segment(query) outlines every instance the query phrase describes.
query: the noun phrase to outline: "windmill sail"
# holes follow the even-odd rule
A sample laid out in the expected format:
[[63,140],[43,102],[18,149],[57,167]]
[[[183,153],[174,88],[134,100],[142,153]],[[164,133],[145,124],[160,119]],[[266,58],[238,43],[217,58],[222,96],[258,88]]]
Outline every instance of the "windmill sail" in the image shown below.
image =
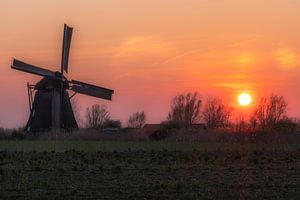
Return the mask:
[[55,73],[50,70],[45,69],[32,65],[26,63],[16,59],[13,59],[13,61],[11,67],[13,69],[14,69],[30,73],[42,76],[46,76],[53,77]]
[[70,82],[74,85],[70,89],[78,93],[84,94],[90,96],[91,96],[103,99],[110,100],[112,99],[112,95],[114,92],[113,90],[97,86],[89,84],[74,80],[73,80]]
[[62,54],[61,68],[61,72],[66,71],[68,74],[68,65],[69,53],[71,41],[73,28],[65,24],[64,27],[63,45]]
[[55,131],[62,129],[67,130],[73,130],[78,128],[74,115],[67,90],[70,89],[78,93],[103,99],[110,100],[112,99],[112,95],[114,91],[109,89],[74,80],[70,81],[64,76],[64,71],[68,73],[68,61],[73,28],[68,26],[65,23],[64,28],[61,67],[61,72],[44,69],[33,65],[31,65],[16,59],[13,59],[11,68],[14,69],[38,75],[44,77],[34,86],[35,94],[31,109],[30,110],[30,116],[25,130],[31,133],[50,130]]

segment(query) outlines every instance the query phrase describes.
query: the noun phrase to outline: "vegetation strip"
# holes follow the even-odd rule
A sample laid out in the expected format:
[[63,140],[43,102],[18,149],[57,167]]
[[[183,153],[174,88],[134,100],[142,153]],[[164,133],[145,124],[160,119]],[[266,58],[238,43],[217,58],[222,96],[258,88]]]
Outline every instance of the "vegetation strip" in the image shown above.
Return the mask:
[[282,150],[289,151],[296,150],[300,148],[300,144],[279,144],[235,143],[212,143],[190,142],[147,141],[25,141],[8,141],[2,140],[0,143],[0,151],[22,151],[26,152],[35,151],[51,151],[62,152],[70,150],[85,151],[93,152],[98,151],[112,152],[113,151],[136,151],[140,150],[149,151],[160,151],[165,150],[182,151],[205,150],[211,151],[222,150],[260,150],[264,149],[273,150]]

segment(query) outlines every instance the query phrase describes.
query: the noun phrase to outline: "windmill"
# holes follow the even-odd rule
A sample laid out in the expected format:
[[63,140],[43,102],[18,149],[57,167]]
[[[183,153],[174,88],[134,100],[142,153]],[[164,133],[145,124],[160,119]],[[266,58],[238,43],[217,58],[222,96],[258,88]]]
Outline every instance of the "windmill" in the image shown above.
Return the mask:
[[[60,71],[56,71],[56,72],[29,64],[21,61],[14,58],[10,68],[44,77],[35,85],[31,85],[27,83],[30,109],[30,116],[24,131],[31,132],[46,131],[50,130],[55,131],[63,129],[67,130],[76,129],[78,128],[71,105],[70,100],[74,95],[78,93],[103,99],[110,100],[114,91],[110,89],[105,88],[90,84],[75,80],[69,80],[64,76],[64,72],[68,73],[68,63],[71,40],[73,28],[65,24],[64,27],[63,41],[62,54],[61,67]],[[70,97],[67,90],[71,90],[75,93]],[[35,91],[34,98],[32,96],[32,91]]]

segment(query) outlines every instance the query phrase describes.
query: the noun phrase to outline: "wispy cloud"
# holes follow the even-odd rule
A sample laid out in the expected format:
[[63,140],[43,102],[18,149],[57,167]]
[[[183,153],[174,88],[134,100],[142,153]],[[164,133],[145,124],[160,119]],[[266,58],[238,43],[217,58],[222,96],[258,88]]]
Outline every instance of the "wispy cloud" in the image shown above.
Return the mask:
[[225,83],[220,83],[212,84],[213,87],[228,88],[235,89],[239,89],[252,88],[257,87],[261,84],[257,83],[248,83],[232,82],[223,82]]

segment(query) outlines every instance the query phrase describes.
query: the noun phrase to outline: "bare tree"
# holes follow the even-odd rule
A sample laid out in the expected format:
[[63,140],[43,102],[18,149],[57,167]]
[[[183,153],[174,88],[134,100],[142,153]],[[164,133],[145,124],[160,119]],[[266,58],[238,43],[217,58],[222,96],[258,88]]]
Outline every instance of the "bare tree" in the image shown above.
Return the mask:
[[254,130],[258,127],[258,121],[256,117],[252,116],[251,116],[249,120],[250,126],[251,129]]
[[253,118],[257,120],[258,124],[263,128],[271,128],[275,126],[278,122],[284,118],[286,113],[287,103],[284,99],[283,96],[280,96],[272,94],[271,96],[261,98],[260,102],[255,110],[253,117]]
[[245,118],[244,114],[241,113],[236,117],[235,122],[235,130],[240,133],[242,133],[242,132],[247,130],[248,125],[245,119]]
[[127,123],[128,127],[135,128],[142,128],[146,121],[146,115],[143,110],[142,112],[137,112],[132,114],[129,118]]
[[202,103],[202,102],[198,97],[197,91],[193,93],[181,94],[174,97],[171,102],[171,109],[168,115],[167,119],[181,123],[186,126],[197,123],[199,121],[200,117],[200,110]]
[[203,112],[202,111],[203,118],[205,122],[209,128],[213,128],[225,126],[228,124],[232,109],[226,105],[222,103],[221,99],[214,97],[209,97],[204,105]]
[[110,118],[110,116],[109,112],[106,107],[107,106],[96,104],[89,107],[86,110],[86,124],[87,128],[99,129],[102,128],[104,122]]

